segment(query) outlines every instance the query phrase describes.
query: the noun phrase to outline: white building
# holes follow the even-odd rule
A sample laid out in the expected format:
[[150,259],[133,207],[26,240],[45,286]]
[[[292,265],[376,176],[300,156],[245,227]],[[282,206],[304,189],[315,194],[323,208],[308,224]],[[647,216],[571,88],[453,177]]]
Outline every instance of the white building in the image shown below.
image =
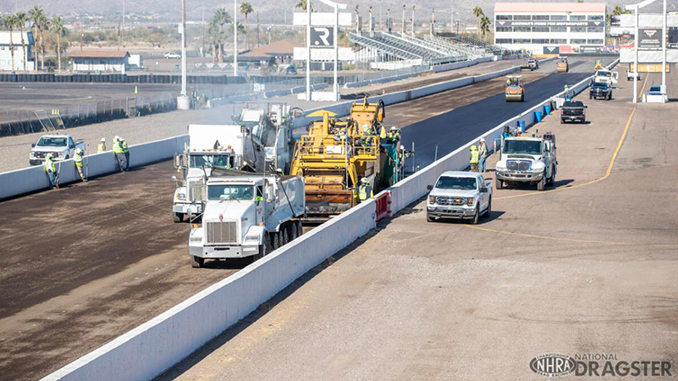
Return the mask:
[[495,43],[510,50],[519,50],[524,49],[537,54],[551,54],[576,52],[595,49],[605,45],[606,25],[606,3],[495,3]]
[[73,71],[80,72],[91,72],[124,73],[129,69],[129,60],[130,56],[127,51],[99,50],[95,51],[72,51],[69,56],[72,62]]
[[[0,31],[0,70],[7,71],[24,71],[24,63],[26,63],[26,71],[34,70],[33,53],[34,40],[31,32],[24,32],[23,37],[26,47],[25,52],[22,45],[22,35],[20,31],[12,31],[10,40],[10,31]],[[13,46],[14,54],[14,67],[12,67],[12,51],[9,46]]]

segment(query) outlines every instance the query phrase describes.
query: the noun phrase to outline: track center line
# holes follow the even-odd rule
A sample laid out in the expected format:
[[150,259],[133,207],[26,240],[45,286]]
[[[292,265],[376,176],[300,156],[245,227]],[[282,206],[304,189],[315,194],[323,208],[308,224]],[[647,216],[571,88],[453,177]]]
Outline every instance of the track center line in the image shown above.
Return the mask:
[[[627,135],[632,121],[638,107],[634,106],[627,120],[625,127],[616,147],[605,174],[601,177],[588,182],[567,187],[558,188],[545,192],[531,192],[515,195],[499,197],[493,198],[496,200],[510,199],[515,198],[539,195],[549,194],[562,191],[569,190],[591,185],[604,180],[608,178],[610,175],[617,157],[622,147]],[[639,92],[642,94],[647,84],[648,76],[646,76],[643,86]]]

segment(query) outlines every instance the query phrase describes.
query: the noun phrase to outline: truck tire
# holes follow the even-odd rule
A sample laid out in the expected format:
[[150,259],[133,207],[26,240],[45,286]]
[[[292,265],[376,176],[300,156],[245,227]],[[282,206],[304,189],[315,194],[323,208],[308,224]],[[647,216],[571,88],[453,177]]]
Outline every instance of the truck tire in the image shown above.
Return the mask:
[[473,218],[470,220],[471,224],[476,225],[479,223],[480,212],[479,211],[479,207],[478,205],[475,209],[475,212]]
[[204,258],[199,257],[191,255],[190,257],[191,267],[194,268],[199,268],[203,267],[204,263]]
[[484,217],[489,218],[491,217],[491,211],[492,199],[490,196],[488,203],[488,205],[484,214]]
[[272,251],[277,249],[280,248],[280,234],[277,232],[272,232],[271,235]]
[[304,232],[303,231],[303,226],[301,220],[297,220],[296,222],[297,228],[297,237],[301,237],[302,236]]
[[553,187],[555,184],[555,175],[556,177],[555,167],[552,167],[551,172],[551,176],[548,178],[546,186],[547,185]]
[[289,240],[291,241],[295,240],[298,236],[297,227],[296,221],[291,221],[289,224]]
[[177,223],[183,222],[184,216],[184,214],[182,213],[173,213],[173,220],[176,224]]
[[272,234],[268,233],[264,233],[265,237],[264,248],[264,256],[269,254],[273,251]]
[[280,235],[280,245],[283,246],[290,242],[289,238],[290,234],[289,233],[289,228],[288,224],[284,224],[279,233]]
[[497,178],[495,180],[495,185],[496,189],[503,189],[504,185],[504,183],[501,179]]
[[544,172],[544,175],[541,180],[537,183],[537,191],[544,191],[546,182],[546,175]]

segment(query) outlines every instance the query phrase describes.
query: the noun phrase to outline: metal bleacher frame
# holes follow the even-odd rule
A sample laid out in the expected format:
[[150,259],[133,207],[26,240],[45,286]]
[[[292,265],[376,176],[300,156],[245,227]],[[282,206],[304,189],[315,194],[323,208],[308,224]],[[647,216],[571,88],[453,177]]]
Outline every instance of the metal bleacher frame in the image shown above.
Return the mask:
[[431,65],[436,65],[469,60],[469,55],[457,49],[421,39],[405,35],[401,36],[387,33],[375,33],[369,36],[351,32],[349,35],[349,40],[354,43],[388,56],[403,60],[407,60],[418,59]]

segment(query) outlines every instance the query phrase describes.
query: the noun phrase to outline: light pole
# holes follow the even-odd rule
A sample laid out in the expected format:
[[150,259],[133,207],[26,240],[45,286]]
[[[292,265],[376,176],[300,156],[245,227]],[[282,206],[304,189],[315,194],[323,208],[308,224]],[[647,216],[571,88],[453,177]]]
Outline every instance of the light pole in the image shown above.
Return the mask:
[[662,30],[662,90],[666,92],[666,73],[667,43],[668,36],[667,23],[667,0],[663,0],[663,6],[662,23],[663,21]]
[[[640,3],[631,5],[626,5],[625,8],[626,10],[635,11],[635,25],[634,48],[634,70],[633,103],[637,103],[637,91],[639,71],[638,65],[639,37],[639,10],[644,7],[652,3],[657,0],[646,0]],[[663,50],[664,60],[665,58],[665,49]],[[663,72],[666,68],[661,68]],[[663,36],[664,38],[667,36]],[[665,48],[664,44],[663,47]]]
[[411,33],[412,37],[415,37],[415,5],[413,5],[412,8],[412,18]]
[[406,30],[405,21],[405,17],[406,5],[403,5],[402,20],[401,30],[401,34],[404,35]]
[[233,71],[233,75],[236,76],[238,75],[238,55],[237,32],[237,0],[234,0],[234,10],[233,23],[234,45],[234,58]]
[[307,45],[306,76],[306,101],[312,101],[311,88],[310,72],[311,70],[311,40],[310,42],[311,34],[311,0],[306,0],[307,14],[307,32],[306,37]]
[[185,0],[181,0],[181,23],[179,27],[181,35],[181,93],[177,100],[177,110],[188,110],[190,107],[190,103],[189,99],[187,95],[186,80],[186,66],[187,62],[186,51],[186,39],[185,35],[186,31],[186,13]]

